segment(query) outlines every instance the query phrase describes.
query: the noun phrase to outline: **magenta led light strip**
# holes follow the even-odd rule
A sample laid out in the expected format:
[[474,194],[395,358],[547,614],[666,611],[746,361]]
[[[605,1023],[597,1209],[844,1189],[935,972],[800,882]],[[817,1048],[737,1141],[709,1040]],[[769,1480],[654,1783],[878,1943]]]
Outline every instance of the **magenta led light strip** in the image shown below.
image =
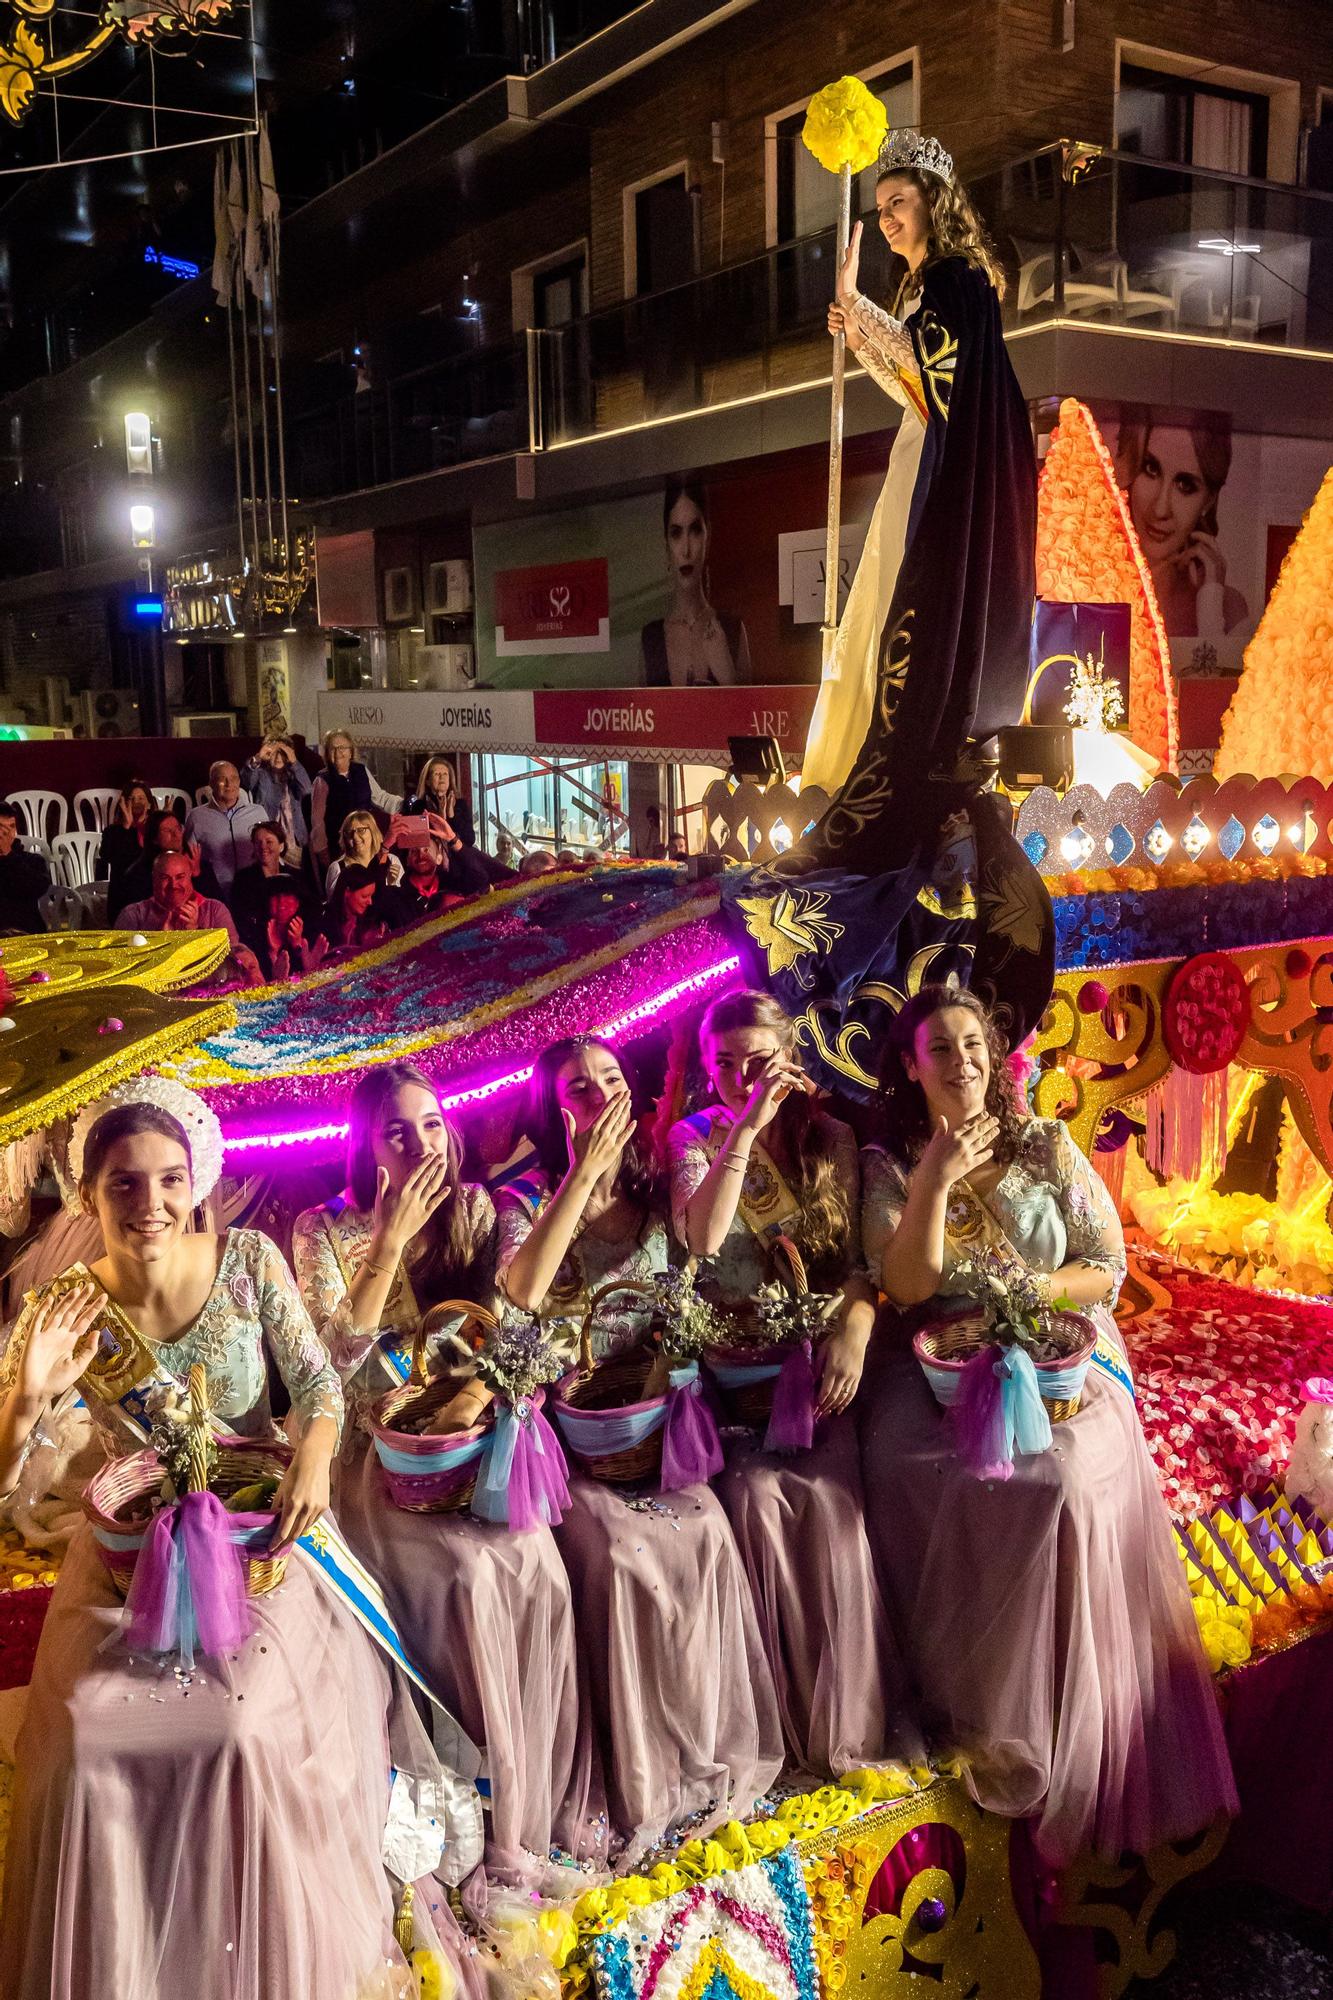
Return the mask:
[[[731,955],[678,981],[620,1015],[605,1026],[588,1032],[612,1042],[626,1036],[683,998],[740,969],[739,955]],[[225,1137],[225,1151],[229,1155],[346,1139],[348,1127],[344,1120],[302,1128]],[[531,1064],[478,1084],[467,1086],[440,1097],[441,1107],[446,1113],[527,1084],[532,1074]]]

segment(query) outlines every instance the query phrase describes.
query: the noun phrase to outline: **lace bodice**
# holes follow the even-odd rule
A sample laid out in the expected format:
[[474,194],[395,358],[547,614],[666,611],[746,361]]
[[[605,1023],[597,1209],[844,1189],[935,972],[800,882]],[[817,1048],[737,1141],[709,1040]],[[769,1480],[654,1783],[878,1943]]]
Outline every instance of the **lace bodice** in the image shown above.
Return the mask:
[[[1049,1273],[1076,1259],[1106,1270],[1114,1282],[1111,1306],[1125,1276],[1124,1240],[1118,1214],[1104,1184],[1061,1120],[1033,1119],[1025,1125],[1018,1154],[999,1183],[986,1197],[986,1205],[1001,1225],[1011,1246],[1037,1271]],[[862,1154],[862,1236],[871,1271],[878,1282],[883,1255],[900,1219],[907,1196],[907,1178],[900,1163],[877,1146]],[[964,1296],[969,1288],[966,1276],[956,1270],[958,1259],[947,1238],[940,1296]]]
[[[397,1274],[379,1327],[358,1323],[348,1291],[368,1253],[374,1233],[374,1215],[347,1201],[314,1207],[299,1215],[293,1231],[293,1261],[301,1295],[343,1382],[365,1395],[398,1385],[398,1377],[375,1371],[372,1358],[382,1337],[410,1340],[416,1330],[420,1309],[409,1284]],[[478,1302],[484,1302],[493,1291],[498,1237],[495,1209],[485,1189],[472,1183],[460,1186],[474,1252],[468,1292]],[[448,1337],[446,1329],[429,1337],[426,1354],[432,1358]]]
[[[725,1305],[742,1305],[750,1302],[759,1286],[772,1282],[775,1274],[768,1250],[749,1226],[738,1207],[720,1250],[700,1264],[700,1288]],[[685,1244],[685,1209],[709,1171],[716,1149],[687,1119],[672,1128],[668,1142],[672,1219],[678,1241]],[[860,1231],[860,1176],[856,1143],[849,1126],[826,1116],[823,1123],[829,1128],[838,1184],[846,1191],[851,1231],[842,1278],[861,1268]],[[730,1122],[730,1115],[721,1107],[712,1108],[709,1135],[715,1140],[720,1127]]]
[[909,410],[919,414],[920,396],[919,368],[906,321],[919,303],[919,296],[913,300],[904,319],[898,320],[863,294],[858,294],[852,313],[865,340],[856,357],[864,368],[891,397]]
[[[316,1416],[330,1416],[340,1428],[345,1408],[337,1374],[301,1300],[286,1263],[272,1240],[257,1230],[228,1230],[216,1278],[196,1319],[171,1341],[144,1339],[158,1368],[186,1386],[191,1366],[204,1363],[213,1413],[232,1431],[243,1436],[263,1436],[273,1429],[265,1356],[272,1355],[302,1427]],[[112,1450],[121,1451],[139,1441],[127,1436],[119,1406],[88,1396],[89,1416]],[[18,1360],[44,1287],[22,1311],[0,1368],[0,1391],[8,1392],[16,1377]],[[75,1276],[87,1276],[83,1266],[74,1266]]]
[[[665,1216],[650,1216],[636,1238],[615,1240],[589,1230],[575,1237],[542,1306],[543,1316],[567,1316],[581,1324],[589,1298],[607,1283],[649,1283],[668,1268],[671,1247]],[[543,1175],[526,1176],[523,1192],[501,1188],[497,1195],[499,1223],[499,1269],[501,1276],[529,1235],[550,1189]],[[600,1359],[636,1345],[647,1331],[650,1313],[627,1301],[618,1305],[614,1297],[598,1310],[592,1333],[594,1357]]]

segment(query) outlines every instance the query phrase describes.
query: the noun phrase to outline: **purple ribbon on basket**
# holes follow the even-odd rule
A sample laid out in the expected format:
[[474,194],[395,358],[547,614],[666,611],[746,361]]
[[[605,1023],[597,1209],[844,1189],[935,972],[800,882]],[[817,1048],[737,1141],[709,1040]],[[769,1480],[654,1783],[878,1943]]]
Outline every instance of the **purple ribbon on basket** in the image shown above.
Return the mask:
[[229,1514],[215,1493],[192,1491],[157,1513],[138,1557],[126,1604],[125,1642],[134,1651],[177,1655],[184,1666],[193,1666],[196,1649],[213,1656],[238,1648],[253,1630],[253,1610],[247,1595],[243,1553],[231,1536],[238,1528],[259,1527],[269,1516]]
[[566,1463],[560,1441],[542,1411],[543,1393],[539,1388],[531,1398],[521,1398],[515,1405],[497,1404],[492,1446],[478,1474],[471,1504],[472,1514],[481,1519],[507,1525],[511,1532],[520,1533],[543,1524],[558,1525],[570,1501]]
[[957,1396],[952,1409],[962,1456],[976,1476],[1006,1480],[1012,1476],[1015,1450],[1028,1455],[1044,1452],[1052,1442],[1051,1428],[1032,1359],[1023,1348],[988,1345],[972,1356],[961,1372]]
[[714,1414],[707,1397],[697,1362],[692,1361],[670,1372],[662,1446],[660,1491],[675,1491],[709,1480],[723,1469],[724,1456]]
[[814,1437],[816,1384],[811,1342],[807,1340],[788,1353],[775,1380],[769,1420],[764,1440],[764,1450],[780,1452],[793,1452],[811,1449]]

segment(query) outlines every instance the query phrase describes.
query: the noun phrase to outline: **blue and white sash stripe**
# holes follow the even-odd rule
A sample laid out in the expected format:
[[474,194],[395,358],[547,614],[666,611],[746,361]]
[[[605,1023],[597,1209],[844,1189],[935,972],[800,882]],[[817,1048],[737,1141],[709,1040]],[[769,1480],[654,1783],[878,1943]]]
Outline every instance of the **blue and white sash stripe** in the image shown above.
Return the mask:
[[1125,1392],[1133,1403],[1136,1399],[1132,1374],[1125,1356],[1110,1338],[1100,1331],[1092,1357],[1092,1365],[1100,1370],[1104,1377],[1113,1382]]

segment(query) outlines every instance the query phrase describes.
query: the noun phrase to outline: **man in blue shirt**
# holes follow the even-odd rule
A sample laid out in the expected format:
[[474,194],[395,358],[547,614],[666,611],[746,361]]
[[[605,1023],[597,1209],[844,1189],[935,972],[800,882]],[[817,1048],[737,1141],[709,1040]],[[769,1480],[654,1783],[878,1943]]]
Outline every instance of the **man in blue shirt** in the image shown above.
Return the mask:
[[238,768],[232,763],[218,760],[209,770],[212,804],[196,805],[190,812],[185,823],[185,841],[196,841],[204,857],[211,863],[223,900],[227,898],[238,869],[249,865],[254,858],[251,837],[255,828],[266,822],[268,815],[263,805],[252,803],[241,791]]

